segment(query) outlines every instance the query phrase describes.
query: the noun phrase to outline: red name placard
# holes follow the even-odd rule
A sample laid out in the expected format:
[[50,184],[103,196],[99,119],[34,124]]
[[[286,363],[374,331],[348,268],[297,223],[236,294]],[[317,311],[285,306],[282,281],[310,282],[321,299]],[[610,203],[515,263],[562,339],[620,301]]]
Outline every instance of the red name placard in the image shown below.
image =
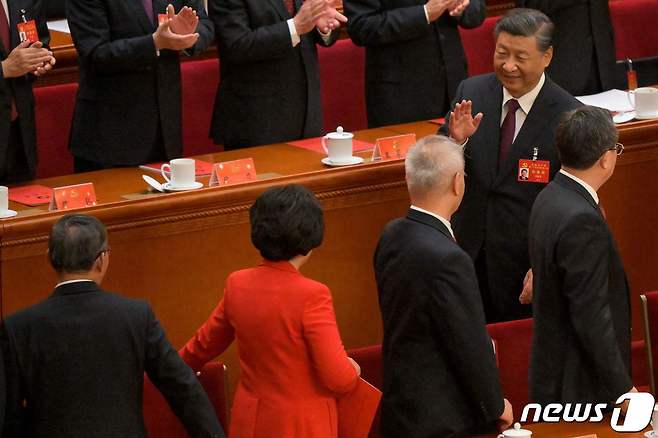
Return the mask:
[[416,141],[416,135],[412,133],[413,134],[407,134],[389,137],[386,137],[377,139],[373,152],[372,161],[379,160],[384,161],[388,160],[403,159],[405,158],[408,150]]
[[83,208],[97,205],[97,201],[93,183],[84,183],[75,185],[59,187],[53,189],[53,195],[50,203],[49,210],[67,210],[77,208]]
[[214,164],[213,169],[209,183],[209,186],[221,186],[256,180],[256,171],[253,159],[251,158],[246,158],[237,160],[218,163]]

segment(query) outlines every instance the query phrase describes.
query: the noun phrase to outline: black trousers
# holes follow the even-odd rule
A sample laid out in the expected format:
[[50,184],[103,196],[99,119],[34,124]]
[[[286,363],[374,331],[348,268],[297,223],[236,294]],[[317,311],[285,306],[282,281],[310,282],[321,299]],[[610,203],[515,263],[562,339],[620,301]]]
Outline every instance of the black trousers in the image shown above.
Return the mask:
[[7,184],[28,181],[34,179],[35,170],[30,167],[27,158],[20,128],[20,119],[16,119],[10,125],[10,129],[6,154],[4,161],[4,165],[0,170],[0,184]]

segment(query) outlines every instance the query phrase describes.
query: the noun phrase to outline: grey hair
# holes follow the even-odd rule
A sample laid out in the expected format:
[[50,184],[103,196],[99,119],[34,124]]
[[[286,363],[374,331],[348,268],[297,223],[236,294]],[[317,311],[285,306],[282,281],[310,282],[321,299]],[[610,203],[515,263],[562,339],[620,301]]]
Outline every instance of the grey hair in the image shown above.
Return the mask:
[[445,136],[435,135],[430,135],[419,140],[413,145],[407,154],[405,162],[406,179],[410,190],[427,191],[447,187],[456,173],[464,170],[464,160],[463,147],[457,144],[451,139]]
[[62,217],[55,223],[50,233],[48,253],[51,265],[58,273],[78,273],[90,271],[94,263],[102,251],[107,248],[107,233],[103,224],[93,216],[78,214],[70,214]]
[[538,50],[545,53],[553,44],[554,24],[545,14],[535,9],[520,8],[516,8],[507,12],[496,24],[494,30],[494,38],[497,40],[500,33],[504,32],[514,36],[529,37],[534,36],[536,40]]

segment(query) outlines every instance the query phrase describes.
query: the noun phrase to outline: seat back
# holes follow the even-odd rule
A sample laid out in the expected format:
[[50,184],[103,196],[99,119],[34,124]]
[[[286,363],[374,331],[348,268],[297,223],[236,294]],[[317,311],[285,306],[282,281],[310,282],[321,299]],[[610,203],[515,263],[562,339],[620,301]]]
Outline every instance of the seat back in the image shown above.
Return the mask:
[[188,156],[219,152],[221,148],[215,145],[209,137],[210,128],[216,94],[220,76],[219,67],[219,62],[217,58],[181,62],[182,111],[183,151],[183,156]]
[[68,148],[71,124],[78,87],[77,82],[68,84],[39,87],[34,87],[35,107],[35,117],[37,141],[38,165],[36,173],[36,178],[45,178],[73,173],[73,158]]
[[521,413],[524,406],[529,403],[529,396],[528,373],[533,331],[533,319],[524,319],[520,320],[491,324],[487,325],[487,329],[496,347],[496,359],[499,369],[500,380],[504,395],[510,402],[515,413]]
[[493,70],[493,59],[495,48],[495,42],[493,32],[496,23],[500,17],[489,17],[484,20],[482,25],[473,29],[467,29],[459,28],[460,33],[468,64],[468,72],[469,76],[474,76],[492,72]]
[[[359,348],[351,349],[347,351],[348,356],[354,359],[361,367],[361,377],[368,382],[382,391],[382,351],[381,344]],[[380,408],[378,408],[372,424],[368,438],[380,438]]]
[[654,56],[658,55],[658,25],[658,3],[654,0],[622,0],[609,2],[611,17],[615,33],[616,59],[624,59],[628,58],[635,59]]
[[[143,397],[143,417],[149,437],[166,438],[187,438],[188,435],[182,424],[172,411],[162,395],[149,379],[145,375]],[[220,362],[210,362],[204,366],[199,377],[200,382],[214,407],[218,418],[224,430],[228,431],[227,391],[228,387],[226,366]]]

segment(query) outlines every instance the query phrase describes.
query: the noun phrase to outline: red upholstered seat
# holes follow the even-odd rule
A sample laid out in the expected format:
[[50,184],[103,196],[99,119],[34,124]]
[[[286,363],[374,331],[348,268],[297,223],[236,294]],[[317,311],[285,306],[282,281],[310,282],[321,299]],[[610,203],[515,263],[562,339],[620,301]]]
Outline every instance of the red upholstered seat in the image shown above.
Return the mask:
[[632,341],[631,348],[632,380],[634,386],[641,392],[646,392],[650,391],[650,373],[648,363],[647,353],[645,341],[643,340]]
[[496,346],[496,353],[500,379],[504,395],[511,402],[514,412],[520,415],[524,406],[529,402],[528,372],[532,339],[533,319],[524,319],[522,320],[505,322],[487,325],[487,329]]
[[209,137],[209,133],[215,97],[219,81],[219,63],[216,58],[185,62],[181,63],[182,101],[182,112],[184,156],[196,155],[217,152],[222,149],[215,145]]
[[467,29],[459,28],[460,33],[468,64],[468,70],[469,76],[473,76],[493,72],[493,56],[495,48],[495,41],[493,35],[493,30],[499,17],[487,17],[481,26],[473,29]]
[[[165,399],[145,375],[143,399],[143,414],[148,436],[159,438],[187,438],[188,434],[178,419],[171,410]],[[226,367],[220,362],[210,362],[204,366],[199,379],[210,400],[214,406],[218,418],[224,430],[228,432],[227,395],[227,384]]]
[[[361,367],[361,377],[379,389],[382,390],[382,352],[381,345],[374,345],[366,347],[352,349],[347,351],[348,356],[352,357]],[[379,408],[376,414],[369,434],[369,438],[380,438],[380,412]]]
[[325,132],[334,132],[337,126],[342,126],[348,131],[354,131],[367,128],[367,120],[365,100],[365,49],[357,46],[349,39],[341,39],[329,48],[323,47],[318,47],[318,53],[320,69],[323,116],[323,124]]
[[658,359],[658,291],[652,291],[640,296],[642,304],[645,330],[645,339],[647,350],[647,360],[650,385],[651,391],[656,395],[656,380],[658,377],[655,363]]
[[654,0],[615,0],[610,2],[611,17],[615,32],[616,54],[617,59],[624,59],[628,58],[635,59],[653,56],[658,56],[658,2]]
[[37,178],[43,178],[73,173],[73,159],[68,149],[69,136],[76,95],[78,87],[77,83],[34,88],[37,138],[37,146],[39,161],[36,174]]

